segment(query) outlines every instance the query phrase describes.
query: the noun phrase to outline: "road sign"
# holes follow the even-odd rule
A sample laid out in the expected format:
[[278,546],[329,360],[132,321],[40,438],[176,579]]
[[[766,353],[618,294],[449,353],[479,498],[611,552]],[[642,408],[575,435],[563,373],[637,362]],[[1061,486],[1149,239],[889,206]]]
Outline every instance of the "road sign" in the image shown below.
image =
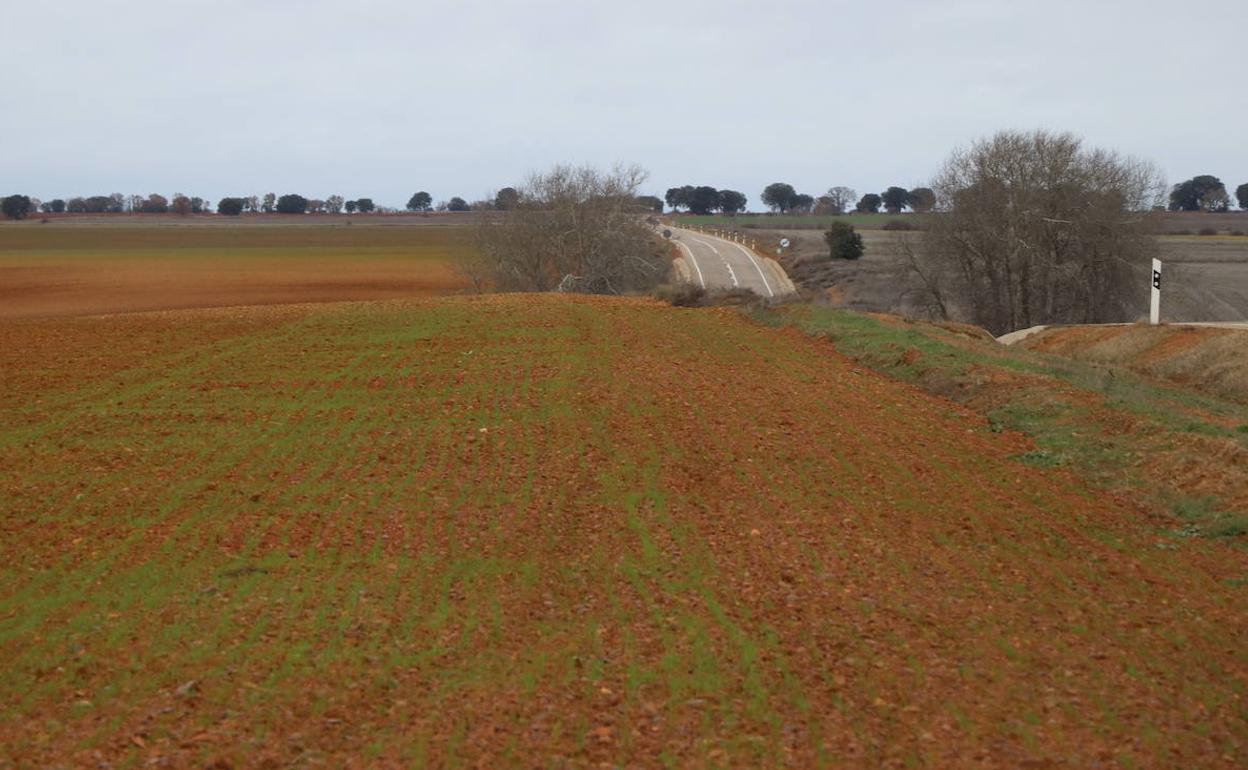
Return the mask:
[[790,240],[787,238],[782,238],[780,241],[781,248],[787,248],[790,244]]
[[1162,265],[1161,261],[1157,259],[1152,259],[1152,281],[1150,311],[1150,322],[1153,326],[1159,324],[1160,318],[1160,305],[1161,273]]

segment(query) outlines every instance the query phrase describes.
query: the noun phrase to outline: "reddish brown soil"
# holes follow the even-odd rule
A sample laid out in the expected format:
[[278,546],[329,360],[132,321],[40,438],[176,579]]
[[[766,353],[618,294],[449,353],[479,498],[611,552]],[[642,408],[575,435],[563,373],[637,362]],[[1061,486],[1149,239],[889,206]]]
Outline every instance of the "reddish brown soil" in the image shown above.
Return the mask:
[[462,228],[421,225],[308,225],[192,224],[166,225],[129,217],[114,225],[68,223],[0,225],[0,319],[56,317],[169,309],[403,298],[464,291],[469,283],[454,270],[456,262],[472,251],[470,232]]
[[455,273],[451,264],[427,261],[414,266],[397,264],[393,261],[329,260],[303,263],[294,268],[285,260],[276,262],[260,259],[244,266],[224,264],[175,265],[135,264],[112,260],[102,265],[60,265],[53,267],[0,268],[0,319],[34,318],[188,308],[400,298],[453,292],[467,288],[467,282]]
[[1030,446],[1019,435],[995,433],[972,411],[872,373],[797,331],[760,328],[730,310],[679,310],[650,302],[550,297],[489,297],[347,306],[172,313],[1,324],[6,419],[0,428],[0,649],[9,666],[0,677],[0,761],[16,766],[337,767],[1242,767],[1246,754],[1244,554],[1224,545],[1164,537],[1147,515],[1066,473],[1038,470],[1013,459]]

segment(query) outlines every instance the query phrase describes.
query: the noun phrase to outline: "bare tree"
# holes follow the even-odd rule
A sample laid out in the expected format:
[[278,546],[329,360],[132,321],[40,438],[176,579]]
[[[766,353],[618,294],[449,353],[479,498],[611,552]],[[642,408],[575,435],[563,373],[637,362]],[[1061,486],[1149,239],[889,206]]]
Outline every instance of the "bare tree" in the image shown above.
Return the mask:
[[1127,319],[1139,265],[1146,263],[1158,250],[1149,211],[1163,200],[1165,185],[1153,164],[1105,150],[1085,148],[1074,134],[1039,131],[1028,133],[1007,130],[952,154],[932,184],[939,202],[912,262],[922,285],[936,290],[942,312],[980,325],[997,334],[1042,323],[1089,323]]
[[616,294],[652,288],[666,278],[671,262],[637,210],[636,195],[647,174],[638,167],[618,167],[607,174],[590,167],[557,166],[545,173],[532,176],[518,191],[513,207],[505,211],[483,215],[477,230],[481,262],[464,266],[469,278],[485,274],[497,289],[511,291],[573,291],[587,293]]
[[343,209],[345,201],[342,195],[334,194],[327,197],[325,201],[325,210],[332,214],[339,214]]
[[186,216],[192,212],[192,203],[191,198],[181,193],[175,193],[168,209],[178,216]]
[[840,214],[844,213],[857,199],[857,193],[851,188],[843,186],[835,186],[829,188],[825,196],[833,213]]

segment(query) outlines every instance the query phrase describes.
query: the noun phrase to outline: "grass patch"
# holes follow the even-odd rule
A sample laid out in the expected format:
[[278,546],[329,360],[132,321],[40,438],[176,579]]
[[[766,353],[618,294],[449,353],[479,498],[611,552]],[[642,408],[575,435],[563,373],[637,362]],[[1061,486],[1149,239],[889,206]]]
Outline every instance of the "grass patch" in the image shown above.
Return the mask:
[[[1015,459],[1038,468],[1071,467],[1099,486],[1132,490],[1153,507],[1162,499],[1188,498],[1181,481],[1140,470],[1142,459],[1164,452],[1180,460],[1203,446],[1189,446],[1183,436],[1228,440],[1242,447],[1248,446],[1243,420],[1248,419],[1248,407],[1175,386],[1159,384],[1120,368],[996,345],[932,325],[905,323],[823,306],[801,305],[751,311],[752,317],[769,324],[787,323],[831,341],[840,352],[873,369],[981,410],[993,432],[1016,431],[1031,438],[1035,446]],[[1180,515],[1193,531],[1209,537],[1236,538],[1248,533],[1248,518],[1215,497],[1198,498],[1204,507],[1197,513],[1190,502]],[[1234,462],[1215,452],[1199,462],[1227,463],[1227,472],[1234,472]],[[1144,429],[1126,427],[1130,422],[1143,423]],[[1228,485],[1227,494],[1239,493]]]
[[1248,514],[1239,513],[1222,510],[1216,498],[1208,495],[1179,497],[1172,505],[1172,511],[1185,525],[1178,531],[1181,536],[1199,536],[1211,538],[1239,538],[1248,534]]

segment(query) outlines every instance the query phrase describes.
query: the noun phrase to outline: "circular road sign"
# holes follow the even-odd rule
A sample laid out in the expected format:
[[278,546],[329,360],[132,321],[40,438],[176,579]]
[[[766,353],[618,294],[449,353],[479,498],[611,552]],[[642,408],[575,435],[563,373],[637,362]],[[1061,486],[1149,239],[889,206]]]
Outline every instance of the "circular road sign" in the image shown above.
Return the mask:
[[783,248],[787,248],[790,244],[790,240],[787,238],[782,238],[780,241],[780,246]]

